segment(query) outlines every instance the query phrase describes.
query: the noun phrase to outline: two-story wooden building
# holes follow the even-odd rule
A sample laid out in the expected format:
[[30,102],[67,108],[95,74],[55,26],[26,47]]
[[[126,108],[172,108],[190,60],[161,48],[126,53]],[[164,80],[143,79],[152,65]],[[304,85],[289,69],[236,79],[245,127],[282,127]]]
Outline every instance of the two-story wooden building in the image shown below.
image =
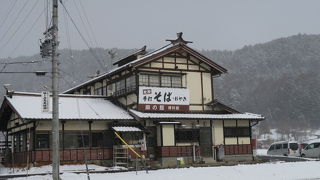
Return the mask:
[[[115,160],[116,154],[115,145],[121,144],[111,131],[119,132],[125,141],[136,149],[141,148],[146,157],[164,167],[175,166],[180,162],[189,163],[213,163],[217,161],[217,147],[224,147],[224,159],[236,160],[253,159],[251,128],[264,118],[260,115],[240,112],[219,102],[214,92],[214,79],[227,72],[227,70],[188,46],[189,41],[183,40],[182,33],[178,33],[178,39],[170,40],[170,44],[148,53],[144,47],[126,57],[114,62],[118,67],[108,72],[63,92],[60,99],[60,108],[64,107],[70,110],[64,114],[70,118],[61,117],[61,139],[62,143],[61,160],[84,160],[74,153],[88,153],[88,160]],[[25,118],[17,106],[27,106],[20,101],[13,101],[17,97],[33,97],[33,103],[40,100],[40,95],[36,95],[11,93],[3,102],[0,112],[0,128],[14,137],[14,156],[18,153],[17,148],[25,145],[22,137],[29,135],[20,135],[29,133],[28,128],[33,132],[32,141],[35,145],[29,151],[35,153],[31,161],[44,161],[40,157],[41,152],[45,151],[50,154],[49,144],[42,146],[42,142],[50,142],[50,132],[51,128],[49,116],[43,121],[40,110],[31,114],[31,118]],[[80,130],[86,137],[85,143],[74,143],[71,148],[69,141],[79,141],[85,139],[80,137]],[[46,132],[46,140],[41,140],[41,132]],[[76,103],[85,99],[82,109]],[[122,115],[120,119],[113,110],[115,109]],[[88,115],[86,111],[96,112]],[[92,102],[93,98],[100,103]],[[135,158],[133,153],[129,157]],[[95,134],[97,130],[101,135]],[[97,142],[102,147],[96,146]],[[82,112],[83,116],[77,115]]]

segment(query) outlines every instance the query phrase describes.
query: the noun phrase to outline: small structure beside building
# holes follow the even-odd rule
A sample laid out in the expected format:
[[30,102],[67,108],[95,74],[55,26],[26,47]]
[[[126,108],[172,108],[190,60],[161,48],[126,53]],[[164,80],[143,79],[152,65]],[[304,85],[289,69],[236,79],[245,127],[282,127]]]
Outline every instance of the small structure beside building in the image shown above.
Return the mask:
[[[162,167],[170,167],[182,164],[205,163],[203,164],[215,163],[220,160],[253,160],[252,127],[265,118],[260,115],[248,113],[242,113],[218,101],[214,91],[214,79],[227,72],[227,70],[188,46],[189,41],[183,40],[182,33],[178,33],[178,38],[167,45],[157,50],[148,53],[144,47],[130,55],[115,62],[118,67],[110,71],[64,92],[60,96],[60,158],[62,162],[72,161],[95,160],[106,161],[119,165],[123,164],[128,165],[132,159],[136,159],[138,155],[145,157],[152,163]],[[13,140],[13,160],[20,163],[33,162],[45,163],[50,161],[51,116],[50,112],[41,112],[41,95],[36,93],[25,93],[13,92],[6,96],[0,110],[0,130],[5,131]],[[121,139],[116,136],[114,132],[120,133]],[[124,146],[124,142],[129,146]]]

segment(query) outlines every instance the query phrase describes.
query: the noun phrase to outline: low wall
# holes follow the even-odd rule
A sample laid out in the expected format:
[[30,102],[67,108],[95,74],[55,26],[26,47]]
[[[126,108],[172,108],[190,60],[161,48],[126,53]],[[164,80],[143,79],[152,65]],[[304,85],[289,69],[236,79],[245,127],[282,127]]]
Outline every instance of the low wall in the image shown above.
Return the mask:
[[250,144],[245,144],[243,145],[224,145],[225,156],[226,155],[237,155],[248,154],[252,154],[252,148]]
[[[60,161],[76,161],[93,160],[105,160],[112,159],[113,155],[112,154],[112,148],[106,148],[104,149],[70,149],[60,150]],[[50,162],[52,159],[52,155],[51,150],[36,150],[34,151],[22,152],[18,152],[14,153],[14,162],[17,163],[38,162]]]

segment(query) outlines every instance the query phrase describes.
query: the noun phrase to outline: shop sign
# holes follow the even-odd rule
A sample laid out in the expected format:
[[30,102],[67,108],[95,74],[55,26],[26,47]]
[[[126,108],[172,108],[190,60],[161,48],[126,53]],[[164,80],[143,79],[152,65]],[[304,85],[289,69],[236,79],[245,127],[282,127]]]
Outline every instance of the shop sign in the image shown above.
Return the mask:
[[189,109],[189,90],[184,88],[165,88],[153,87],[149,87],[141,86],[143,87],[139,87],[139,104],[138,109],[142,111],[188,111]]
[[41,92],[41,108],[42,112],[49,112],[49,104],[50,98],[49,100],[50,96],[50,93],[46,91],[42,91],[44,92]]

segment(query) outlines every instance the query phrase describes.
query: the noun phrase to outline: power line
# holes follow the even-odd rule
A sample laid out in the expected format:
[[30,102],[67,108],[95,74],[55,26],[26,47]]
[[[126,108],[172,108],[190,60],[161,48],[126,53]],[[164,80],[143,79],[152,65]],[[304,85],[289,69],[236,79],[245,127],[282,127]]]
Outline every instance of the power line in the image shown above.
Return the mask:
[[9,16],[11,14],[12,10],[16,4],[17,0],[15,0],[12,4],[8,9],[7,14],[3,19],[3,20],[0,25],[0,30],[4,24]]
[[69,24],[67,18],[66,13],[67,12],[63,11],[63,14],[65,26],[66,35],[67,39],[67,43],[69,50],[70,55],[73,60],[73,56],[71,46],[71,41],[70,37]]
[[26,0],[22,7],[20,8],[22,9],[19,9],[18,13],[14,20],[13,22],[12,20],[12,22],[5,33],[1,36],[0,41],[1,42],[2,41],[4,37],[6,37],[7,34],[18,19],[20,15],[23,11],[26,6],[26,5],[29,1],[30,0]]
[[37,0],[35,2],[31,7],[31,8],[20,24],[18,27],[6,42],[0,49],[0,51],[3,50],[14,37],[16,34],[20,29],[29,17],[32,12],[35,8],[38,2]]
[[7,65],[8,64],[5,64],[0,71],[0,73],[3,72]]
[[[80,10],[76,2],[75,1],[75,0],[73,0],[73,2],[76,8],[76,10],[78,13],[80,19],[83,25],[85,32],[86,33],[91,44],[93,45],[93,43],[91,39],[91,36],[87,28],[87,26],[84,21],[81,14]],[[78,1],[80,0],[77,0]]]
[[94,34],[94,32],[91,25],[90,20],[89,22],[88,17],[84,7],[81,0],[77,1],[79,2],[84,14],[86,20],[89,26],[89,28],[93,37],[94,40],[97,46],[101,47],[101,46],[98,42]]
[[101,67],[104,67],[103,63],[101,63],[101,61],[93,51],[89,44],[84,37],[79,29],[71,16],[65,6],[63,2],[61,1],[63,0],[60,0],[60,2],[62,5],[67,14],[70,19],[72,23],[75,27],[81,38],[89,49],[89,53],[90,51],[91,53],[95,59]]
[[9,57],[13,55],[15,51],[19,48],[22,43],[26,38],[26,36],[27,38],[29,33],[30,35],[30,33],[34,27],[37,22],[38,22],[40,18],[43,14],[45,10],[43,10],[40,14],[35,20],[31,26],[26,33],[25,33],[23,37],[18,43],[14,49],[13,47],[13,49],[9,55]]

